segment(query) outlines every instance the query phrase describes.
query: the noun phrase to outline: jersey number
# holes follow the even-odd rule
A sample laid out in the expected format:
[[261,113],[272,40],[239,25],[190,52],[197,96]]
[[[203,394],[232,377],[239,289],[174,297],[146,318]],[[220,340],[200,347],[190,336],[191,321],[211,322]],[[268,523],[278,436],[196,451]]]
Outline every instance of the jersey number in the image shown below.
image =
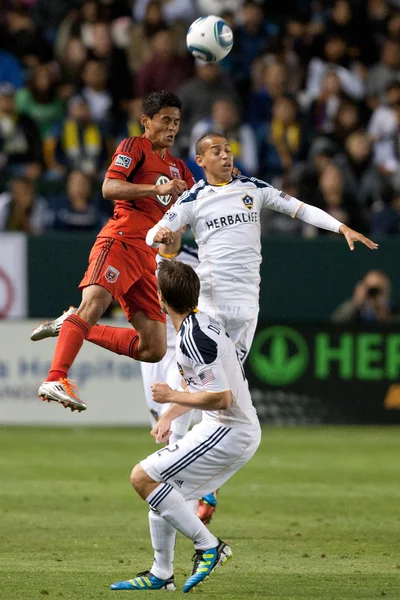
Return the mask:
[[167,446],[165,447],[161,450],[157,452],[158,456],[160,456],[162,452],[167,451],[171,453],[177,451],[179,448],[178,444],[175,444],[174,447]]

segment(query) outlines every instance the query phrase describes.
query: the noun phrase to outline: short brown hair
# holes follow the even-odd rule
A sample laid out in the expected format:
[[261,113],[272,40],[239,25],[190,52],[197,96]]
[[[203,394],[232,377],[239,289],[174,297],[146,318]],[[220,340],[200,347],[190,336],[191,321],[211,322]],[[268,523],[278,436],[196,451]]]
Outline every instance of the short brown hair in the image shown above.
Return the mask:
[[164,299],[169,306],[178,313],[184,313],[193,310],[197,306],[200,290],[200,282],[198,276],[192,267],[179,261],[164,261],[159,265],[158,272],[158,287]]

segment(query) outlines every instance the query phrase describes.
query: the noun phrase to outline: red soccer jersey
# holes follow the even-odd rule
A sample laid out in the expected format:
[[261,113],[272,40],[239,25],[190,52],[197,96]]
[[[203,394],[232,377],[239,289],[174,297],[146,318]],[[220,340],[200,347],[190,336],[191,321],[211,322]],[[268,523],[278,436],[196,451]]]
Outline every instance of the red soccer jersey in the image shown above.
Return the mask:
[[[118,179],[136,184],[163,184],[174,178],[185,180],[189,189],[195,184],[194,177],[182,160],[174,157],[166,151],[163,158],[156,152],[151,141],[146,136],[125,138],[119,145],[113,157],[112,162],[106,174],[107,178]],[[99,233],[97,237],[109,237],[118,239],[148,252],[154,252],[145,242],[146,232],[160,220],[176,199],[169,196],[156,196],[142,197],[133,201],[115,200],[113,215]]]

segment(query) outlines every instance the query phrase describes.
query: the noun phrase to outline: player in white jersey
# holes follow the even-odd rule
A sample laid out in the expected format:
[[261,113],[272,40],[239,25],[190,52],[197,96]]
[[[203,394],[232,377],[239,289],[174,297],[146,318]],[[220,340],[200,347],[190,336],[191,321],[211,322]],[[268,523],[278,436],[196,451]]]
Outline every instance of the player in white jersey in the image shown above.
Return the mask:
[[358,240],[371,249],[377,249],[377,244],[333,218],[328,213],[288,195],[259,179],[233,175],[233,156],[227,140],[218,133],[211,132],[200,138],[196,146],[196,161],[203,169],[205,177],[181,196],[165,215],[161,221],[148,232],[146,240],[150,246],[157,247],[159,243],[169,243],[173,233],[184,225],[190,225],[197,243],[200,263],[196,270],[201,282],[199,308],[210,314],[224,325],[235,344],[243,361],[249,352],[256,328],[259,308],[259,295],[261,252],[261,223],[260,214],[262,209],[268,208],[302,220],[315,226],[344,235],[351,249]]
[[[171,388],[176,390],[180,388],[182,378],[177,367],[175,345],[176,333],[170,319],[167,314],[166,322],[167,342],[167,351],[163,359],[156,363],[140,363],[143,384],[146,402],[149,409],[151,423],[153,428],[161,415],[169,407],[156,403],[152,399],[151,385],[157,381],[165,381]],[[198,259],[197,250],[182,243],[182,237],[185,228],[177,231],[173,242],[168,246],[161,245],[156,259],[158,264],[165,260],[175,260],[188,264],[194,268],[198,266]],[[190,412],[179,418],[174,420],[172,426],[172,432],[169,441],[171,443],[175,443],[187,433],[193,416]]]
[[112,584],[111,590],[124,590],[175,589],[173,566],[176,530],[193,541],[196,553],[192,573],[185,583],[182,591],[188,592],[209,576],[212,571],[229,559],[232,553],[228,545],[212,534],[188,506],[186,500],[210,493],[225,482],[254,455],[260,443],[261,431],[255,408],[252,404],[247,381],[234,345],[223,327],[210,316],[196,310],[200,287],[199,278],[191,267],[182,263],[166,261],[160,264],[158,275],[159,297],[162,309],[169,314],[176,331],[176,353],[180,371],[188,389],[187,392],[174,391],[166,383],[158,382],[153,385],[153,398],[156,402],[173,404],[161,418],[151,433],[159,443],[169,438],[172,420],[195,407],[203,411],[203,420],[176,444],[167,446],[149,456],[134,467],[131,474],[131,482],[135,490],[150,505],[149,517],[151,538],[154,551],[154,563],[150,570],[140,573],[132,579]]

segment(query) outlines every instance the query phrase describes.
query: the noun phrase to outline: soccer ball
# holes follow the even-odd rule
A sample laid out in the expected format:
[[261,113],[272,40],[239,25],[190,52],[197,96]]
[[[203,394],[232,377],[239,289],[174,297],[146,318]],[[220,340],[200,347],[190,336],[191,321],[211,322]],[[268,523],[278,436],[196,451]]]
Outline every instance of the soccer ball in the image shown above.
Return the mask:
[[210,16],[201,17],[192,23],[188,30],[186,41],[188,49],[194,57],[202,60],[206,62],[216,62],[222,60],[230,51],[233,45],[233,34],[232,30],[225,20],[217,16],[209,15]]

